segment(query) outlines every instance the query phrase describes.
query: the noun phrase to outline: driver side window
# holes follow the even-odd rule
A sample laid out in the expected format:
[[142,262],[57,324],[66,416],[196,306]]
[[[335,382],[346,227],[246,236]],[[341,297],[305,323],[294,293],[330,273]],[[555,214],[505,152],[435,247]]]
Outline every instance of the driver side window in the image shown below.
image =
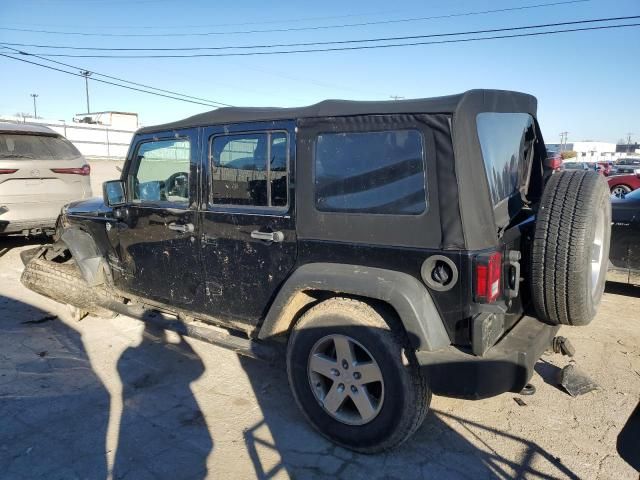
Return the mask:
[[140,204],[147,203],[167,202],[188,205],[189,201],[190,141],[182,138],[151,141],[140,144],[137,151],[134,171],[129,173],[129,187],[132,194],[132,202]]

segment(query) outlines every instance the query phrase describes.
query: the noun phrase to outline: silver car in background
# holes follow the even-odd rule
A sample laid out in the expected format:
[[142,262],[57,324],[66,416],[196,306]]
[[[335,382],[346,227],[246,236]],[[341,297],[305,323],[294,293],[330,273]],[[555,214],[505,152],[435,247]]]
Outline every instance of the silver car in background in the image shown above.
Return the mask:
[[53,232],[57,218],[63,205],[75,200],[90,198],[92,194],[90,183],[90,168],[83,156],[66,138],[45,126],[22,124],[0,123],[0,235],[20,233],[26,235]]

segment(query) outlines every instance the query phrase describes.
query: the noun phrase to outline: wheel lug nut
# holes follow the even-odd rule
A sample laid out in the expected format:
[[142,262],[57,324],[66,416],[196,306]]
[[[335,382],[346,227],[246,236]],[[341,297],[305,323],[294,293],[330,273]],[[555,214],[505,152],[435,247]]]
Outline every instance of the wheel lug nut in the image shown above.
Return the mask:
[[348,369],[348,363],[345,359],[344,361],[343,359],[342,364],[343,369]]
[[352,393],[357,393],[357,388],[353,385],[352,384],[351,389]]
[[358,380],[362,377],[361,376],[360,372],[354,372],[353,375],[354,379]]
[[342,383],[338,385],[337,389],[339,392],[343,392],[345,388],[344,383],[343,385]]
[[331,368],[331,374],[334,376],[339,376],[340,374],[340,373],[337,369],[333,368],[332,370]]

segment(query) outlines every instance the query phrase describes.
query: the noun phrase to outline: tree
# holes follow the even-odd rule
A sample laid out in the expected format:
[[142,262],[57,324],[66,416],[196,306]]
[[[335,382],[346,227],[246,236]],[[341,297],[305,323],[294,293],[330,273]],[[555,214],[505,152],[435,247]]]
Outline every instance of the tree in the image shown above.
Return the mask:
[[568,158],[573,158],[577,157],[577,152],[572,150],[569,150],[561,152],[561,156],[563,160],[570,159]]

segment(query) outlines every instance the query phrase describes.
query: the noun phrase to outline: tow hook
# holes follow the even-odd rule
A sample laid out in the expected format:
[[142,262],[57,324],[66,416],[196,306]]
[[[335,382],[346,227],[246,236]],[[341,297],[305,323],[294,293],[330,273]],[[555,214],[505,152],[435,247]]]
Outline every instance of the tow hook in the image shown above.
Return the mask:
[[575,355],[576,350],[570,341],[565,337],[561,336],[557,336],[552,339],[551,346],[554,353],[558,353],[572,357]]

